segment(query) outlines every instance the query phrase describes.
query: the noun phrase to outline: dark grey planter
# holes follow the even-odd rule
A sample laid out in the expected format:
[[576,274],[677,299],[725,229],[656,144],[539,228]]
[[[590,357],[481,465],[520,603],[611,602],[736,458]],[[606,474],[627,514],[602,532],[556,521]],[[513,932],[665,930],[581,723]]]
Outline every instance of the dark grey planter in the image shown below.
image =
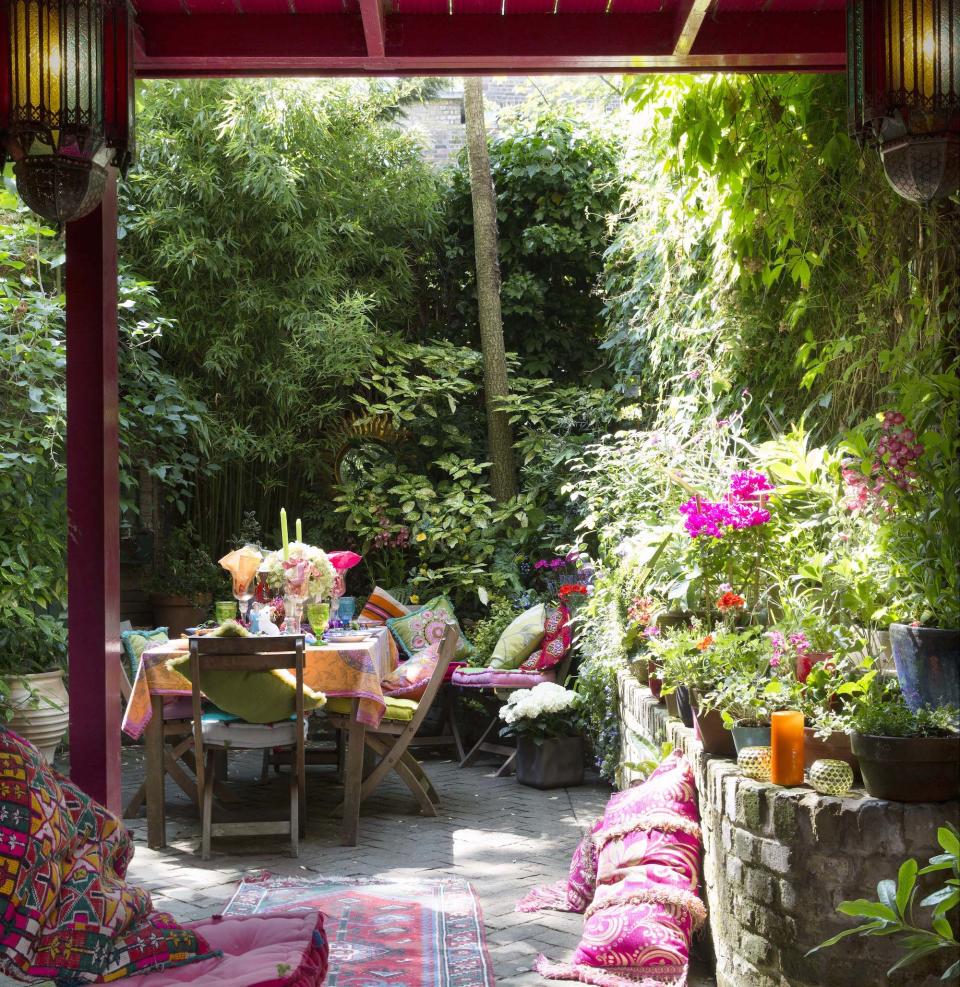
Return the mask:
[[561,787],[570,787],[582,784],[584,779],[584,749],[582,737],[576,737],[548,739],[537,745],[533,739],[526,737],[518,738],[516,769],[517,780],[522,784],[540,789],[549,789]]
[[890,626],[890,638],[898,679],[907,705],[914,711],[925,705],[934,707],[960,704],[960,630],[918,627],[893,622]]

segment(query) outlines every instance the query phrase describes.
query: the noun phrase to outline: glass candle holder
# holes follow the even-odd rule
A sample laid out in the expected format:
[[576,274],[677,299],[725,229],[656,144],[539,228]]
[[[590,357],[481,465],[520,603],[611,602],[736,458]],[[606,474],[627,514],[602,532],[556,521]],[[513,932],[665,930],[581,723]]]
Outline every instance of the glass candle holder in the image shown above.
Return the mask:
[[771,780],[774,784],[786,786],[798,786],[804,784],[804,715],[798,711],[779,711],[772,714],[771,723]]

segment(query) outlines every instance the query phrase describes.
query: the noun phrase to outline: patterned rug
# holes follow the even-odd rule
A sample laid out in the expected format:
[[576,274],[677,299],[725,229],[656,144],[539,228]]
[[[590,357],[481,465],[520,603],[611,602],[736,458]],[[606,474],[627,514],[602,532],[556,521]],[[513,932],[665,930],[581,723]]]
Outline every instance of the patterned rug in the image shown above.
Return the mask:
[[386,881],[378,879],[326,877],[312,879],[275,877],[269,874],[245,877],[224,914],[245,915],[315,906],[326,915],[325,928],[330,941],[330,966],[325,984],[329,987],[494,987],[495,981],[486,947],[481,907],[471,884],[461,879]]

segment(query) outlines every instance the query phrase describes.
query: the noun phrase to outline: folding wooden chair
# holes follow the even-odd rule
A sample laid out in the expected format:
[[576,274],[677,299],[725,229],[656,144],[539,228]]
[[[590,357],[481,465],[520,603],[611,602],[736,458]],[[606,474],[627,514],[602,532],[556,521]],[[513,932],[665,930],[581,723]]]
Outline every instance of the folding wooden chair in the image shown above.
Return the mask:
[[[513,772],[517,753],[516,747],[488,740],[492,733],[498,732],[503,723],[498,714],[503,704],[503,696],[526,686],[498,688],[484,687],[471,687],[482,693],[484,698],[493,702],[494,706],[492,718],[471,750],[461,759],[460,767],[470,766],[480,753],[490,753],[505,758],[495,773],[495,778]],[[573,654],[572,646],[557,666],[555,682],[564,684],[570,672]],[[472,688],[461,683],[461,688]]]
[[[211,838],[215,836],[237,835],[250,836],[290,834],[291,856],[298,857],[299,839],[305,826],[305,780],[304,639],[301,635],[269,638],[190,638],[190,675],[192,683],[193,727],[198,799],[201,805],[202,826],[201,859],[209,859]],[[212,821],[217,753],[229,750],[261,750],[288,746],[295,751],[290,778],[290,817],[283,821]],[[295,713],[292,718],[273,724],[250,723],[218,712],[204,714],[202,707],[202,679],[205,672],[256,672],[292,668],[296,676]]]
[[[359,810],[359,805],[373,793],[391,771],[395,771],[415,796],[424,815],[436,816],[440,798],[422,767],[408,749],[425,717],[443,681],[446,670],[454,656],[458,638],[458,629],[452,625],[447,628],[439,645],[437,665],[421,699],[417,702],[413,717],[408,720],[390,719],[388,713],[377,728],[358,730],[355,702],[352,714],[327,713],[332,726],[346,734],[348,739],[344,802],[338,807],[345,815],[345,843],[356,843],[357,833],[352,831],[347,816]],[[364,745],[381,759],[366,777],[362,778]],[[362,737],[362,744],[355,743],[358,736]]]
[[[192,756],[193,742],[192,719],[178,714],[164,717],[164,771],[193,802],[198,805],[196,782],[194,778],[184,770],[181,760],[192,770],[194,765]],[[136,818],[146,802],[146,781],[143,781],[123,811],[123,818]],[[125,709],[133,689],[128,673],[127,665],[121,651],[120,662],[120,685],[121,699]],[[173,746],[166,747],[168,738]]]

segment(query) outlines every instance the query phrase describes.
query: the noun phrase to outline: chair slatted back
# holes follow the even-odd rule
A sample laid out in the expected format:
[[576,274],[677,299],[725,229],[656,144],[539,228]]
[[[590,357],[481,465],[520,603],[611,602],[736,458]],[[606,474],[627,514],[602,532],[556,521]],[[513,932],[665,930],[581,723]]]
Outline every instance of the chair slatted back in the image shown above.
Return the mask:
[[304,687],[305,641],[303,635],[287,635],[278,637],[220,638],[201,636],[190,638],[190,670],[194,739],[198,789],[202,799],[204,783],[204,763],[202,733],[202,677],[204,672],[252,672],[294,668],[296,680],[295,709],[297,732],[297,764],[304,761]]

